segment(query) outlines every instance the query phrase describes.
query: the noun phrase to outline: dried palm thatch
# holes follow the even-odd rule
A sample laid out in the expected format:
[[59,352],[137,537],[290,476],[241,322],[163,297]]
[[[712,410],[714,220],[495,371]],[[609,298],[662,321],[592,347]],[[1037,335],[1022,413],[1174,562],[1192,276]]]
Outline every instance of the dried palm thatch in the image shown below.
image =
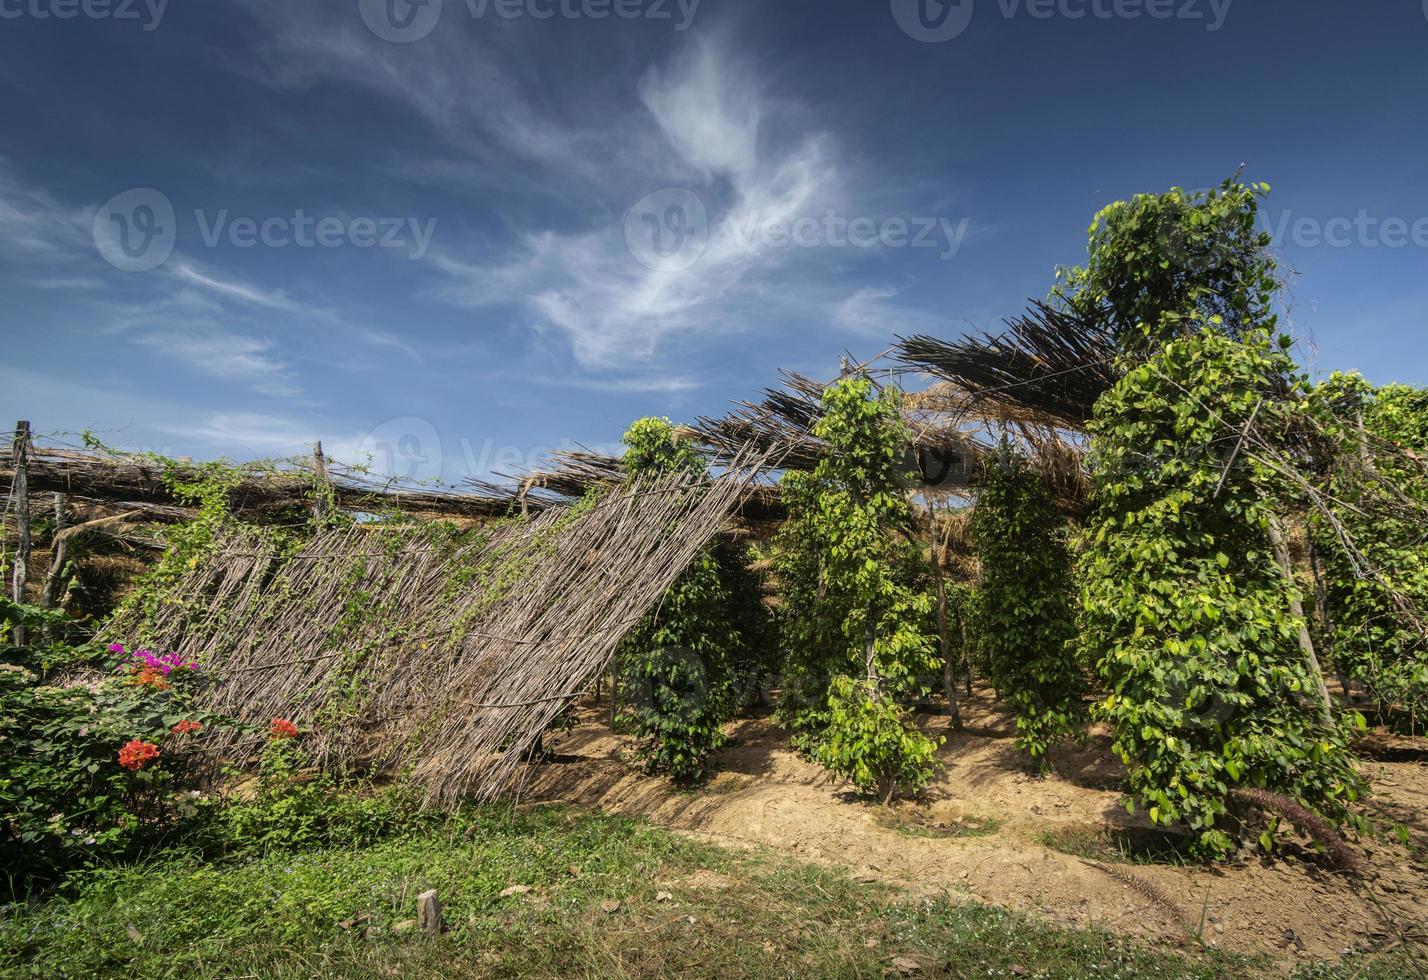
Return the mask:
[[[220,542],[209,559],[196,565],[152,623],[123,615],[105,627],[106,636],[178,651],[198,660],[216,678],[205,707],[261,724],[276,716],[293,718],[309,733],[309,746],[323,765],[382,772],[409,771],[432,804],[495,796],[515,783],[540,734],[606,665],[624,634],[641,619],[722,526],[767,458],[745,453],[719,478],[695,481],[677,475],[641,482],[579,509],[552,508],[536,517],[487,527],[456,547],[444,547],[420,530],[395,531],[378,539],[355,528],[321,532],[296,555],[281,557],[259,536],[239,532]],[[222,758],[242,760],[256,747],[234,734],[211,743]]]
[[1117,381],[1113,363],[1117,352],[1112,336],[1103,328],[1071,314],[1038,302],[1023,316],[1006,321],[1007,332],[949,341],[929,336],[916,336],[898,341],[898,359],[904,364],[954,383],[983,415],[1045,426],[1080,428],[1090,419],[1096,400]]
[[786,466],[797,469],[812,469],[824,455],[824,447],[812,434],[812,429],[822,414],[821,402],[824,385],[796,372],[783,371],[782,386],[765,389],[761,402],[737,402],[735,411],[723,418],[699,418],[696,431],[715,458],[730,458],[749,446],[778,451]]

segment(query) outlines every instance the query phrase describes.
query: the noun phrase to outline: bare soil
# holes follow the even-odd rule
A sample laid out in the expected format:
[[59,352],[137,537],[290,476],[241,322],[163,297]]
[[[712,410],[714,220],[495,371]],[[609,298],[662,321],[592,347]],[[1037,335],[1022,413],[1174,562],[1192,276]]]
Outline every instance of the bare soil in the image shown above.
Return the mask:
[[[1368,862],[1361,876],[1339,871],[1305,848],[1275,858],[1249,851],[1230,864],[1206,866],[1173,859],[1137,857],[1136,839],[1158,840],[1143,818],[1127,815],[1120,786],[1122,771],[1104,732],[1094,732],[1086,744],[1053,750],[1051,775],[1033,773],[1014,746],[1012,724],[983,689],[962,706],[966,729],[948,732],[945,716],[921,715],[923,727],[948,736],[939,756],[946,769],[921,800],[882,807],[858,800],[851,787],[793,751],[784,732],[765,715],[736,721],[729,726],[729,745],[713,759],[711,780],[698,790],[682,791],[636,767],[630,737],[612,734],[593,705],[570,733],[546,740],[552,759],[535,770],[523,794],[527,801],[562,801],[635,816],[729,846],[770,846],[818,863],[848,867],[856,879],[883,881],[916,896],[933,894],[1013,908],[1076,927],[1094,926],[1176,945],[1203,942],[1229,950],[1270,956],[1285,967],[1302,960],[1336,960],[1348,950],[1377,951],[1401,943],[1428,945],[1428,740],[1375,733],[1360,746],[1375,793],[1367,809],[1382,833],[1358,843]],[[1388,830],[1396,823],[1410,834],[1406,847]]]

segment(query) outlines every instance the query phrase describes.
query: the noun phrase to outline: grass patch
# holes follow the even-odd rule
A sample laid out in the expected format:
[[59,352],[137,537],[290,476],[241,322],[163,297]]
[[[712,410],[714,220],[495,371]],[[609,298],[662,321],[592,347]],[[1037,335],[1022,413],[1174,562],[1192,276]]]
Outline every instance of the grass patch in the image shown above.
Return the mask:
[[1127,864],[1189,865],[1197,862],[1189,853],[1190,842],[1181,836],[1147,829],[1110,830],[1070,827],[1046,830],[1040,836],[1041,843],[1054,850],[1091,860]]
[[1003,821],[988,817],[961,817],[948,820],[933,820],[926,815],[915,810],[886,809],[878,818],[879,825],[905,835],[922,838],[952,839],[988,836],[998,833]]
[[[730,852],[630,820],[560,808],[523,811],[488,809],[467,814],[440,830],[417,830],[366,846],[254,855],[214,864],[187,858],[89,874],[68,895],[28,907],[11,906],[0,920],[0,972],[8,976],[263,977],[517,976],[880,977],[915,963],[921,976],[971,976],[1204,978],[1255,975],[1265,965],[1224,955],[1149,948],[1101,932],[1064,930],[996,908],[925,899],[911,904],[886,886],[854,883],[845,875],[765,852]],[[416,894],[437,888],[450,929],[437,939],[393,931],[393,925],[413,917]],[[502,896],[513,885],[531,890]]]

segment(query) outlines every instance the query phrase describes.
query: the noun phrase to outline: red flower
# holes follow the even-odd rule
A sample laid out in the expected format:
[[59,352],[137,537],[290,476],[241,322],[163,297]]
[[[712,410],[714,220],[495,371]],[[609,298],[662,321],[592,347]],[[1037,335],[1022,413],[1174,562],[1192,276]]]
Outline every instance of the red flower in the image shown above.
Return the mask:
[[295,723],[290,720],[281,718],[272,718],[270,725],[270,737],[276,739],[290,739],[298,736],[299,730]]
[[183,720],[172,727],[171,731],[176,734],[183,734],[196,733],[202,729],[202,724],[193,720]]
[[151,761],[158,758],[160,753],[156,745],[136,738],[123,746],[118,753],[118,760],[121,767],[131,771],[138,771],[142,769]]
[[135,672],[132,683],[138,686],[144,686],[151,687],[156,690],[167,690],[171,685],[162,672],[154,668],[142,667]]

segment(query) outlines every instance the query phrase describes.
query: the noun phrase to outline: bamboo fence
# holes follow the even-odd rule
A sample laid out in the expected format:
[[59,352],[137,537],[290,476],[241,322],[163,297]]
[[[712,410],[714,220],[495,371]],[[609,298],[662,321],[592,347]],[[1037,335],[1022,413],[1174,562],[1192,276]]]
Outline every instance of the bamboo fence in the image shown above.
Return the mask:
[[[273,717],[292,718],[304,731],[305,744],[323,767],[374,773],[409,773],[431,804],[492,798],[518,782],[542,733],[608,664],[625,633],[648,612],[728,519],[770,458],[751,451],[715,479],[658,478],[609,493],[586,511],[557,508],[474,532],[464,543],[443,546],[419,528],[377,533],[359,526],[321,532],[296,554],[281,556],[258,534],[228,535],[178,583],[172,601],[147,620],[135,612],[107,624],[106,639],[177,651],[197,660],[210,680],[203,707],[263,727]],[[220,758],[249,761],[262,738],[232,730],[209,742]]]

